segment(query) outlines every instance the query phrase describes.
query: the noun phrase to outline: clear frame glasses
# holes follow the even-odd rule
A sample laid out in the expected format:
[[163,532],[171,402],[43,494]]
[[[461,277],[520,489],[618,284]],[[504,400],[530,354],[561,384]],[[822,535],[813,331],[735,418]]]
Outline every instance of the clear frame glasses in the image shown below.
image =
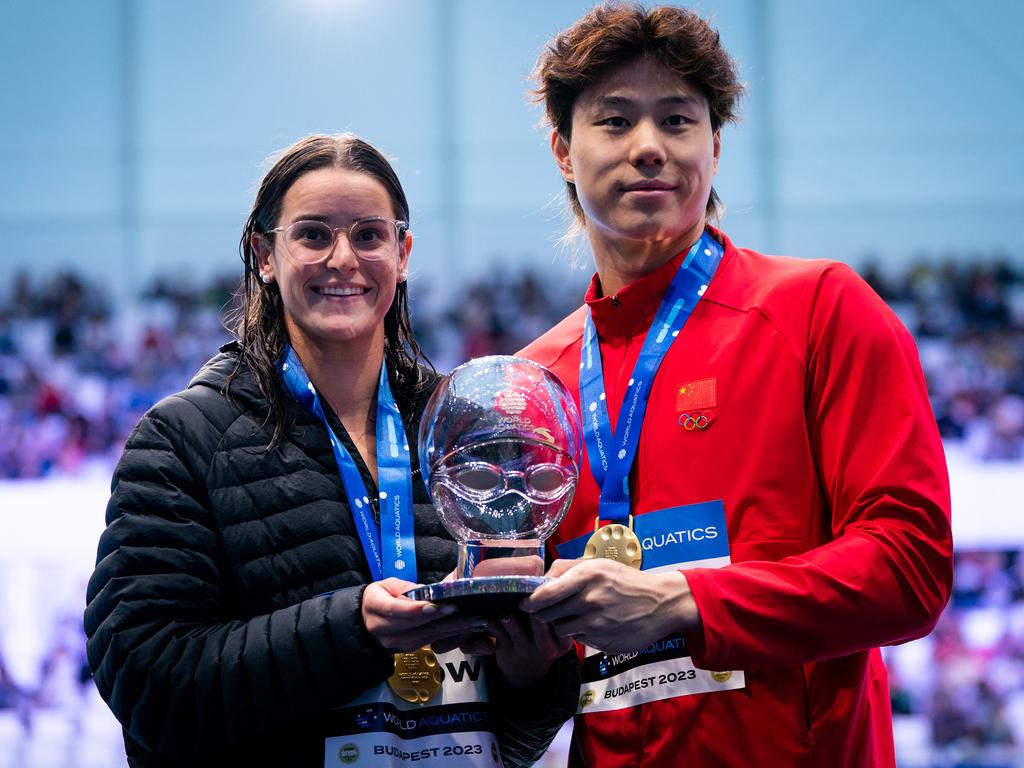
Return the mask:
[[266,230],[265,235],[282,233],[281,241],[286,254],[300,264],[309,265],[326,260],[334,251],[340,233],[346,236],[353,251],[359,259],[369,261],[381,260],[390,256],[408,228],[407,222],[374,216],[358,220],[348,227],[330,227],[326,222],[315,220],[299,220],[287,226]]

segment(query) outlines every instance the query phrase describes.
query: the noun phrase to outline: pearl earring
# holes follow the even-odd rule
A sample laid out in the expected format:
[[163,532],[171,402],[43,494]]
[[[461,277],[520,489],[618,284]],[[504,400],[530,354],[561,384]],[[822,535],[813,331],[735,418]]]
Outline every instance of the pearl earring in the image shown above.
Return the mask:
[[261,273],[260,276],[261,281],[268,286],[272,281],[270,276],[264,273]]
[[399,275],[399,282],[406,282],[408,278],[408,270],[403,270]]

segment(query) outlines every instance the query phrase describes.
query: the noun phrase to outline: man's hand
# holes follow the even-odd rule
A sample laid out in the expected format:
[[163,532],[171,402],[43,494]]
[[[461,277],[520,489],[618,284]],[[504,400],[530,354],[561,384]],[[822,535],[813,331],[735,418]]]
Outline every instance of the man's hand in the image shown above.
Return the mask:
[[587,560],[555,560],[547,574],[553,578],[520,603],[521,608],[535,618],[550,623],[558,637],[571,637],[599,650],[613,653],[633,651],[673,633],[696,629],[700,623],[698,610],[684,575],[678,571],[659,573],[643,572],[611,560],[598,558]]
[[550,625],[534,617],[522,614],[507,614],[491,622],[491,630],[495,639],[494,653],[495,661],[509,685],[518,688],[528,687],[540,681],[550,669],[552,664],[572,647],[572,639],[555,635]]

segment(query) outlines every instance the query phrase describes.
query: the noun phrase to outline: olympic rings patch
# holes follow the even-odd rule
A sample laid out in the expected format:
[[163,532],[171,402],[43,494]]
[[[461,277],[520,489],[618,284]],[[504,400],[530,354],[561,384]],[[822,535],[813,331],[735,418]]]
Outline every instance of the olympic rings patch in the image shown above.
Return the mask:
[[715,415],[710,410],[705,410],[701,412],[685,413],[678,414],[678,422],[685,430],[690,431],[697,429],[704,430],[710,425]]

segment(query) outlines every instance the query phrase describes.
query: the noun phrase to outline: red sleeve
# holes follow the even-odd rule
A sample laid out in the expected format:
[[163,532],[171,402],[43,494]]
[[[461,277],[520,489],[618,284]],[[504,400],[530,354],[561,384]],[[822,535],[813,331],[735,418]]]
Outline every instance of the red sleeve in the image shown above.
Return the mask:
[[[807,354],[805,408],[807,428],[827,513],[831,515],[831,541],[777,562],[742,562],[719,569],[685,570],[702,618],[703,630],[689,637],[694,663],[704,668],[723,669],[809,662],[921,637],[932,629],[949,597],[952,578],[952,547],[949,486],[944,456],[914,342],[892,311],[848,267],[833,265],[819,273],[812,297],[806,340]],[[780,508],[771,514],[807,514]]]

